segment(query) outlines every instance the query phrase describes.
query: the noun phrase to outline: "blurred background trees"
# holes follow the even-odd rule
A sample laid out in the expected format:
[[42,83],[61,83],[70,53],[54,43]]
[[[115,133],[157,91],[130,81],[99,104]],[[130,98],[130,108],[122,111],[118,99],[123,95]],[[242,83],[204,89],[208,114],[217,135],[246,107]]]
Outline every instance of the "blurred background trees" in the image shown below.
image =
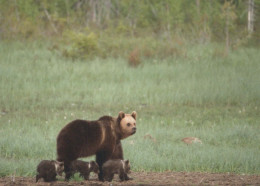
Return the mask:
[[[61,38],[66,42],[75,43],[62,50],[65,56],[76,56],[75,51],[80,50],[80,53],[84,53],[81,47],[91,50],[90,54],[106,57],[105,50],[118,49],[114,52],[114,56],[125,54],[129,55],[130,51],[138,51],[144,56],[148,56],[159,50],[157,46],[161,44],[164,52],[186,55],[184,51],[179,48],[181,45],[194,43],[199,44],[214,42],[221,42],[225,43],[227,54],[230,50],[249,43],[259,44],[260,23],[260,0],[7,0],[0,0],[0,39],[29,39],[41,38],[53,40]],[[84,46],[80,41],[80,36],[87,42],[90,40],[91,45],[95,45],[95,47]],[[168,45],[165,49],[163,45]],[[133,41],[129,41],[130,37]],[[124,42],[126,46],[122,46]],[[145,46],[149,43],[149,47]]]

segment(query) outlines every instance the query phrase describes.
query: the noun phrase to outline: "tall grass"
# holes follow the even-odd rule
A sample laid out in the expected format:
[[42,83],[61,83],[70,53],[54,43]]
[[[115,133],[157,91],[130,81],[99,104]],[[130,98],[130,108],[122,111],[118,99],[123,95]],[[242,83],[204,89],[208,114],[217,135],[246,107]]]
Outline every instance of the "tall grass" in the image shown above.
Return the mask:
[[[256,174],[260,173],[259,143],[260,139],[259,131],[260,81],[260,55],[257,49],[246,48],[235,51],[226,57],[213,55],[217,46],[212,45],[191,47],[187,49],[187,56],[183,57],[164,60],[152,59],[144,61],[138,68],[130,68],[125,59],[95,59],[87,61],[70,61],[48,50],[48,44],[39,42],[27,43],[14,42],[0,44],[0,169],[0,176],[15,175],[34,176],[37,163],[43,159],[56,159],[56,137],[60,129],[71,120],[78,118],[92,120],[104,115],[116,116],[120,110],[127,112],[136,110],[138,114],[138,125],[137,134],[123,141],[125,158],[130,160],[134,171],[163,171],[167,170],[180,171],[233,172],[238,173]],[[185,145],[180,139],[188,136],[199,137],[204,144]],[[155,138],[156,142],[143,138],[147,133]]]

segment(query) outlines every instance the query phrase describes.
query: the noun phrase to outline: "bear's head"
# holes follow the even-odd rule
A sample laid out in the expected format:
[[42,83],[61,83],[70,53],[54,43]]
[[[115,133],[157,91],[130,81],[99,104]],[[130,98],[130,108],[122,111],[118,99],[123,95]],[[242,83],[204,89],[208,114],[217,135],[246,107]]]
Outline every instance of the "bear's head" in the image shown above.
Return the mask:
[[123,139],[136,133],[136,118],[137,114],[134,110],[132,113],[133,114],[125,114],[124,112],[120,111],[117,119],[118,121],[118,123],[120,127],[121,139]]
[[124,160],[124,169],[125,173],[131,173],[130,169],[131,169],[130,163],[129,160]]
[[64,170],[64,164],[65,163],[61,162],[55,160],[50,161],[54,164],[56,173],[57,174],[61,176]]
[[99,168],[98,164],[94,161],[91,161],[89,164],[90,170],[97,174],[99,173]]

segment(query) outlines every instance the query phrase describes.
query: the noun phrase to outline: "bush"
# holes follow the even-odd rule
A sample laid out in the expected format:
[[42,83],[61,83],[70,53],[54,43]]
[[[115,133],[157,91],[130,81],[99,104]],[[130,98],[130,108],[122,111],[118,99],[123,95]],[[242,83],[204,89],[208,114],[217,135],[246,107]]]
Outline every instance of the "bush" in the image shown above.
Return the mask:
[[75,59],[75,58],[84,59],[92,58],[93,56],[98,55],[99,51],[98,43],[98,39],[97,35],[92,32],[89,34],[87,34],[80,32],[79,33],[70,31],[69,32],[65,32],[63,39],[69,44],[68,48],[64,49],[63,54],[63,56],[68,57]]
[[143,61],[147,59],[153,59],[180,58],[186,57],[186,45],[187,41],[179,37],[170,35],[166,38],[162,38],[155,35],[152,36],[143,34],[139,36],[132,36],[123,34],[119,34],[117,29],[108,29],[107,32],[99,33],[96,29],[95,31],[87,29],[83,29],[85,30],[80,32],[72,31],[65,31],[63,35],[63,41],[62,43],[65,48],[60,46],[63,56],[75,59],[87,59],[95,57],[108,58],[112,57],[115,58],[119,57],[126,59],[130,66],[137,66]]

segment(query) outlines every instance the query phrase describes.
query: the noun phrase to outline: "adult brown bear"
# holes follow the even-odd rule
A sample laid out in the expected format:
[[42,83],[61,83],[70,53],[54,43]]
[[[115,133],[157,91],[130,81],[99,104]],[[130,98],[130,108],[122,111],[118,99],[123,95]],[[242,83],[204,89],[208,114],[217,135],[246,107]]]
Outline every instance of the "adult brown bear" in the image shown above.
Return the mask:
[[[134,110],[131,114],[126,114],[121,111],[116,118],[109,116],[104,116],[94,121],[79,120],[75,120],[67,124],[60,132],[57,137],[57,161],[64,161],[64,170],[66,175],[65,177],[68,181],[72,174],[71,169],[71,162],[76,159],[80,157],[85,157],[90,156],[96,154],[96,161],[100,167],[99,179],[103,181],[103,176],[102,167],[103,163],[110,159],[123,159],[123,152],[121,142],[121,140],[135,134],[136,130],[136,118],[137,114]],[[126,180],[129,179],[126,175]]]

